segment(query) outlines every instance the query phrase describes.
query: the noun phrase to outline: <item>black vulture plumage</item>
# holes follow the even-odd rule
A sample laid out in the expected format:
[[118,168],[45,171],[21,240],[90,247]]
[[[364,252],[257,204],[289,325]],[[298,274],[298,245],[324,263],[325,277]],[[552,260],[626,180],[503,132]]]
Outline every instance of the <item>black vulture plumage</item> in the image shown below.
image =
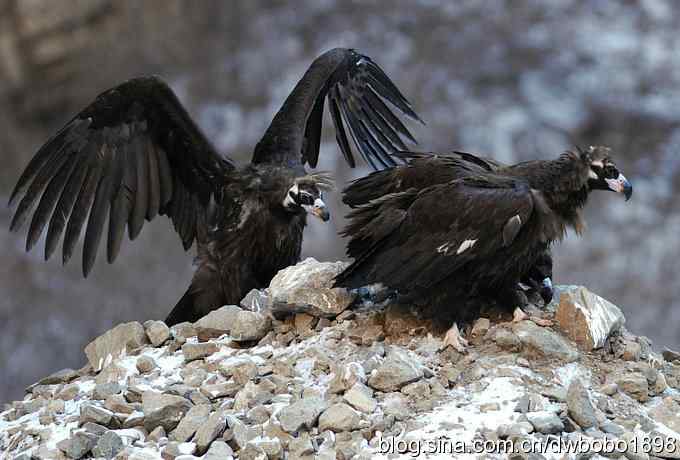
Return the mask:
[[[377,171],[353,181],[343,192],[343,202],[353,208],[361,207],[381,197],[413,189],[419,191],[432,186],[475,175],[491,172],[513,175],[515,169],[490,158],[459,151],[443,154],[420,152],[400,152],[394,155],[408,162],[404,164]],[[532,291],[540,295],[544,303],[549,303],[553,296],[552,281],[552,256],[547,244],[543,253],[527,273],[522,276],[521,283]],[[345,230],[345,236],[354,236],[350,241],[347,248],[348,257],[357,258],[372,244],[372,240],[366,240],[367,232],[362,231],[363,225],[357,220]]]
[[30,251],[46,227],[45,259],[50,258],[63,234],[63,263],[69,261],[84,224],[83,273],[86,277],[94,265],[99,243],[106,233],[108,262],[112,264],[118,253],[126,226],[130,240],[139,235],[144,223],[162,214],[170,218],[186,251],[197,241],[197,268],[190,286],[166,321],[170,324],[195,320],[221,305],[238,303],[250,289],[266,286],[277,271],[298,261],[307,212],[327,221],[328,217],[321,191],[331,183],[327,174],[307,174],[304,166],[317,167],[324,103],[328,102],[340,150],[350,166],[356,165],[348,138],[348,131],[362,157],[374,167],[395,165],[394,153],[404,148],[404,141],[414,140],[393,109],[419,121],[409,103],[381,69],[371,59],[352,50],[337,48],[318,56],[290,94],[254,150],[251,164],[241,168],[219,155],[166,84],[157,77],[135,78],[103,93],[52,137],[36,154],[22,174],[10,198],[10,204],[20,199],[10,227],[16,231],[31,213],[36,201],[25,245]]
[[[359,191],[368,184],[360,181],[350,186],[345,197],[347,203],[359,205],[351,214],[346,234],[351,237],[347,250],[355,260],[336,280],[337,285],[352,288],[381,283],[394,290],[406,300],[427,306],[440,315],[455,321],[468,321],[479,313],[466,301],[478,298],[490,299],[505,307],[518,307],[517,285],[535,266],[543,264],[546,248],[563,238],[567,229],[572,227],[579,235],[583,228],[580,212],[593,189],[615,190],[630,198],[632,187],[610,159],[609,148],[592,147],[585,151],[567,152],[555,160],[526,162],[511,166],[501,166],[468,154],[445,157],[428,156],[412,159],[408,165],[372,174],[383,185],[373,191],[367,204]],[[405,183],[429,168],[431,177],[449,174],[456,177],[423,188],[418,181],[402,191],[394,191],[400,180]],[[452,162],[472,171],[461,174],[461,167],[446,169]]]

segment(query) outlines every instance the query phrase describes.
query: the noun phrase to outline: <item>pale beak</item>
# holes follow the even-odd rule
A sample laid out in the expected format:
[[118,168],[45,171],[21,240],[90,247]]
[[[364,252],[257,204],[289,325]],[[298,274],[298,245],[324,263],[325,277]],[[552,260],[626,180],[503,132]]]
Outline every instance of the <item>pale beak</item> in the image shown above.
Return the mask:
[[330,219],[330,215],[325,204],[323,200],[317,198],[314,203],[311,213],[325,222]]
[[610,189],[615,192],[624,194],[626,201],[628,201],[632,195],[633,189],[630,183],[623,174],[619,174],[619,176],[615,179],[604,179]]

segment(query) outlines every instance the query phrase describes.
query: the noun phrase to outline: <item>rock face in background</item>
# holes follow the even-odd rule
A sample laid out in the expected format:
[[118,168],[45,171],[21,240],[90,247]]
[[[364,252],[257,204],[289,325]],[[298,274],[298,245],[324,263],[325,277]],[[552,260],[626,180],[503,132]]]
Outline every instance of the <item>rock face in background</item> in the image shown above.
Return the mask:
[[[66,370],[48,376],[29,388],[25,399],[11,403],[0,415],[0,451],[9,458],[40,459],[115,458],[120,460],[277,459],[395,458],[388,449],[396,437],[404,442],[434,440],[444,437],[470,443],[474,439],[546,442],[550,435],[566,442],[640,439],[650,435],[666,440],[653,455],[663,458],[679,458],[671,449],[675,441],[680,445],[680,364],[669,351],[670,362],[651,350],[648,340],[634,336],[622,327],[611,331],[599,348],[586,352],[563,333],[550,310],[514,323],[511,316],[480,319],[466,333],[472,344],[464,354],[443,346],[442,336],[432,334],[430,321],[411,317],[408,327],[392,327],[390,320],[405,322],[403,310],[396,316],[390,304],[383,309],[348,310],[332,320],[295,312],[284,318],[242,322],[236,338],[232,336],[234,325],[224,322],[252,312],[228,305],[194,324],[185,323],[171,328],[167,340],[158,322],[148,322],[138,337],[138,325],[121,325],[93,341],[103,358],[78,371]],[[596,315],[584,315],[569,333],[588,334],[598,325]],[[311,266],[307,261],[296,268],[302,277]],[[650,458],[628,451],[625,458]],[[576,458],[548,452],[551,458]],[[298,293],[304,299],[313,294],[301,289]],[[633,343],[639,347],[638,353],[629,353]],[[262,338],[243,342],[242,336]]]

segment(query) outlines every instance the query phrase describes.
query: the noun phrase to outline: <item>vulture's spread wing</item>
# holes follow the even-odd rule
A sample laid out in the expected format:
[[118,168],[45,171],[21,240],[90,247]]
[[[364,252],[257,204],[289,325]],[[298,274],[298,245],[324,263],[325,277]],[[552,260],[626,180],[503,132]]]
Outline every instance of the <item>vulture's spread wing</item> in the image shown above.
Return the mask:
[[145,77],[131,80],[101,94],[86,108],[70,121],[37,152],[21,176],[10,198],[10,204],[22,196],[12,221],[10,229],[17,230],[27,218],[38,199],[39,203],[33,215],[27,237],[27,251],[35,244],[44,228],[48,224],[45,254],[46,260],[51,256],[64,230],[63,259],[65,264],[71,256],[82,227],[87,219],[83,255],[83,272],[86,277],[95,260],[98,247],[108,215],[107,257],[110,263],[117,256],[126,225],[131,240],[139,234],[145,220],[151,220],[158,214],[170,216],[186,250],[192,245],[203,208],[214,198],[219,199],[219,191],[233,167],[230,162],[220,157],[192,120],[170,88],[157,77]]
[[257,146],[252,159],[252,163],[276,163],[294,167],[308,164],[315,168],[318,161],[324,105],[327,98],[339,146],[348,164],[354,168],[355,161],[348,139],[348,132],[363,158],[375,169],[396,164],[392,154],[405,149],[404,139],[416,143],[410,132],[393,112],[391,106],[411,118],[420,121],[410,104],[382,69],[368,57],[349,49],[336,48],[325,53],[315,60],[286,100]]
[[454,152],[450,154],[441,154],[417,152],[399,152],[393,156],[407,161],[407,163],[378,171],[352,181],[348,187],[343,191],[343,202],[353,208],[366,204],[370,201],[389,194],[402,192],[412,188],[419,190],[465,177],[496,170],[500,168],[501,164],[489,159],[463,152]]
[[381,282],[395,289],[406,291],[418,288],[428,288],[471,263],[491,257],[503,248],[510,246],[524,226],[532,217],[535,199],[533,193],[524,183],[510,179],[491,182],[477,178],[465,178],[429,188],[417,193],[413,190],[385,197],[355,210],[350,216],[352,220],[346,232],[351,237],[350,248],[354,245],[356,261],[338,277],[338,285],[352,287]]

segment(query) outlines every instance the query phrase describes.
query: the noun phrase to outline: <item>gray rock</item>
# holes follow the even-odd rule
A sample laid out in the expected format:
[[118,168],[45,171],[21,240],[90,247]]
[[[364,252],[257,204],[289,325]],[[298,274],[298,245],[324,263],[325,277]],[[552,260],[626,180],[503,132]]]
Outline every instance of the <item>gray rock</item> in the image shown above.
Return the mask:
[[[187,322],[183,322],[173,325],[170,329],[171,335],[177,342],[181,344],[185,343],[188,338],[197,336],[197,328],[194,324]],[[198,321],[196,324],[199,325]]]
[[219,348],[217,344],[213,342],[204,342],[202,343],[187,343],[183,344],[181,349],[184,356],[185,361],[188,362],[204,358],[211,355],[219,350]]
[[165,438],[167,437],[166,432],[162,426],[158,426],[152,431],[151,432],[147,437],[148,440],[158,443],[159,442],[161,438]]
[[655,400],[649,404],[656,403],[648,409],[648,415],[656,421],[662,423],[676,432],[680,433],[680,404],[671,397],[666,397],[659,401]]
[[[265,454],[265,458],[271,460],[280,460],[283,456],[283,447],[281,441],[277,438],[259,437],[249,441],[246,446],[246,449],[251,446],[258,452],[262,452]],[[243,458],[240,452],[239,459]]]
[[96,445],[92,450],[93,457],[112,459],[125,447],[123,441],[114,431],[108,431],[99,439]]
[[208,418],[198,429],[194,438],[194,442],[196,443],[197,451],[200,454],[204,453],[215,439],[223,433],[226,427],[226,419],[223,413],[219,412],[213,412]]
[[257,438],[262,435],[263,431],[262,426],[258,425],[252,426],[247,425],[234,416],[227,416],[227,423],[233,435],[233,440],[240,449],[244,449],[250,441]]
[[618,385],[619,389],[633,398],[641,402],[645,402],[649,400],[649,386],[647,377],[641,373],[628,373],[618,377],[616,380],[616,384]]
[[368,414],[370,414],[374,412],[377,406],[377,402],[373,396],[373,390],[361,383],[357,382],[344,394],[343,399],[356,409]]
[[352,431],[360,428],[361,414],[345,403],[337,403],[332,405],[321,414],[319,418],[319,430],[321,431],[330,430],[335,432]]
[[90,433],[80,431],[75,433],[69,438],[61,441],[57,443],[57,448],[66,454],[69,458],[76,459],[80,459],[90,452],[97,443],[97,437]]
[[240,306],[245,310],[263,313],[267,311],[271,308],[271,299],[267,292],[263,290],[253,289],[240,301]]
[[244,385],[258,374],[257,366],[251,358],[247,356],[236,356],[238,357],[229,358],[224,360],[219,363],[218,368],[219,372],[226,377],[229,378],[233,377],[235,382],[241,387]]
[[37,382],[38,385],[52,385],[62,383],[68,383],[75,379],[79,376],[75,370],[68,368],[56,372],[42,379]]
[[136,367],[139,372],[143,374],[151,372],[154,369],[158,367],[157,363],[155,361],[152,357],[148,356],[140,356],[136,362]]
[[253,341],[259,340],[264,337],[271,328],[271,318],[260,313],[242,310],[236,316],[230,332],[230,335],[233,340],[238,342]]
[[104,403],[104,407],[109,410],[115,413],[129,414],[135,411],[138,407],[138,403],[134,404],[128,403],[122,394],[115,394],[107,397]]
[[587,390],[579,379],[575,379],[568,388],[567,397],[567,404],[569,415],[578,425],[585,429],[597,426],[596,410],[591,401]]
[[542,411],[538,412],[530,412],[526,413],[527,420],[533,425],[535,431],[545,434],[554,434],[561,433],[565,428],[563,423],[559,417],[555,413],[547,411]]
[[565,339],[551,330],[537,325],[531,321],[521,321],[513,325],[513,331],[518,337],[522,344],[530,350],[538,353],[544,356],[557,358],[566,362],[572,362],[578,360],[579,356],[578,351]]
[[192,407],[181,420],[174,431],[170,434],[169,439],[173,441],[184,442],[188,441],[196,432],[208,419],[210,413],[211,407],[210,405],[198,405]]
[[674,351],[669,349],[665,349],[662,351],[662,355],[665,360],[669,362],[680,362],[680,352]]
[[409,356],[406,352],[392,348],[384,361],[376,370],[372,372],[367,384],[373,388],[385,392],[397,391],[403,386],[416,381],[423,377],[423,372],[419,363]]
[[98,337],[87,345],[85,349],[85,353],[92,368],[96,371],[100,371],[114,359],[148,343],[148,339],[143,327],[139,322],[129,322],[117,326]]
[[122,389],[121,385],[117,382],[109,382],[107,383],[97,384],[94,389],[92,399],[103,400],[107,398],[112,395],[121,393]]
[[619,308],[615,305],[593,293],[584,287],[574,286],[563,287],[559,287],[560,295],[560,301],[555,314],[555,318],[561,330],[583,350],[588,351],[602,347],[609,336],[614,332],[619,330],[625,324],[625,317]]
[[210,446],[210,447],[203,458],[203,460],[228,460],[229,458],[234,456],[234,453],[230,446],[225,442],[221,441],[214,441]]
[[611,434],[615,436],[620,437],[626,431],[621,426],[617,424],[610,421],[606,421],[600,425],[600,427],[604,433]]
[[145,323],[146,329],[146,333],[149,340],[154,347],[158,347],[167,341],[170,337],[170,329],[164,322],[160,321],[152,321]]
[[310,429],[315,426],[320,415],[327,407],[327,402],[315,397],[304,398],[289,406],[285,407],[279,412],[278,416],[282,429],[289,433],[295,433],[303,429]]
[[222,331],[225,333],[229,333],[238,313],[244,311],[236,305],[227,305],[212,311],[205,316],[199,319],[195,324],[198,327]]
[[406,420],[412,415],[412,411],[409,409],[408,400],[403,394],[396,392],[386,394],[382,403],[383,412],[387,415],[394,416],[396,420]]
[[196,451],[196,444],[187,442],[181,443],[175,441],[171,441],[166,445],[161,454],[164,460],[185,459],[188,457],[191,458]]
[[512,350],[516,350],[521,346],[521,342],[518,336],[511,331],[507,329],[498,327],[493,334],[493,339],[496,343],[501,349]]
[[281,270],[271,281],[269,291],[273,304],[273,310],[274,314],[299,313],[308,313],[314,316],[333,318],[345,310],[353,300],[353,296],[346,289],[333,287],[333,280],[348,264],[344,262],[319,262],[312,258],[308,258],[294,266]]
[[113,412],[101,407],[91,404],[86,404],[80,407],[80,423],[83,424],[90,422],[98,424],[104,426],[108,426],[112,423]]
[[175,428],[179,423],[182,418],[190,409],[193,405],[190,401],[183,397],[179,396],[159,393],[151,391],[145,391],[142,395],[142,410],[144,414],[144,427],[150,432],[158,426],[162,426],[168,432]]

